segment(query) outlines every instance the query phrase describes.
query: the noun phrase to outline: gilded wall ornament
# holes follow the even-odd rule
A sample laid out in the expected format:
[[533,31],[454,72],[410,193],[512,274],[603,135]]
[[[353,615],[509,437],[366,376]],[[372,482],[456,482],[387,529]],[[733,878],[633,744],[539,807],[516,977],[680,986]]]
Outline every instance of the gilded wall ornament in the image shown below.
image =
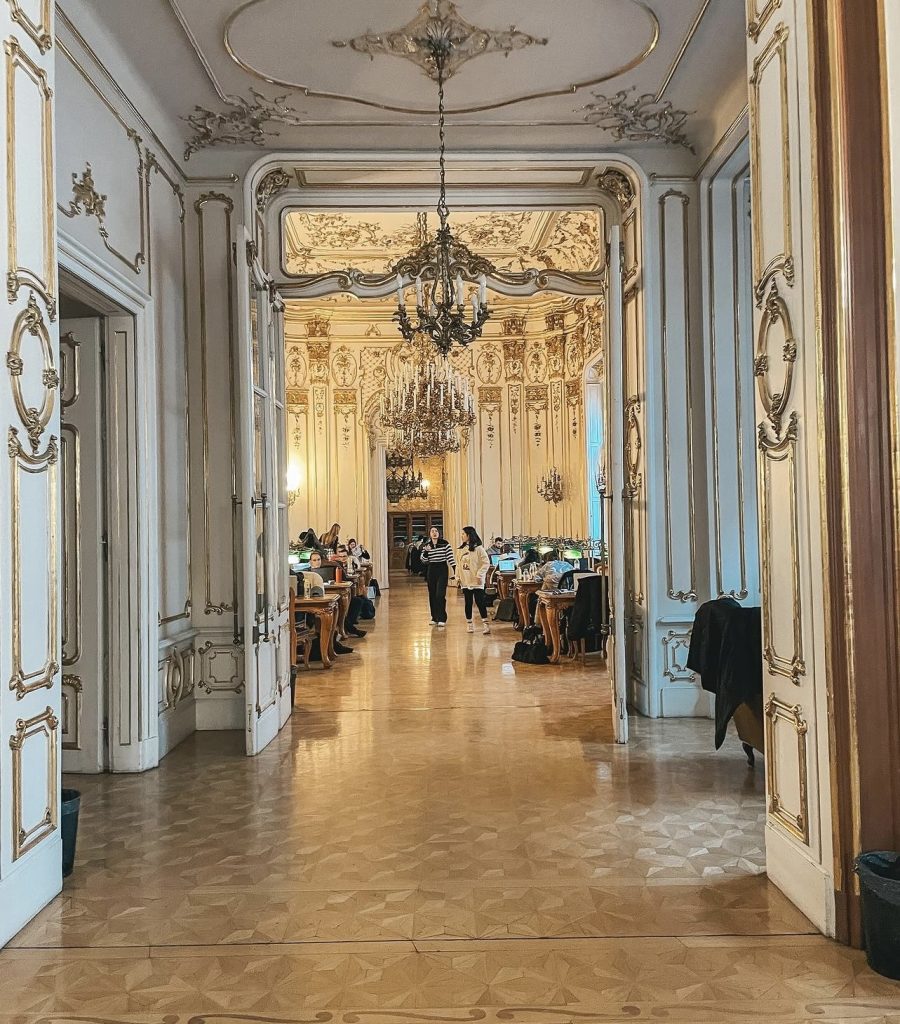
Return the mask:
[[659,142],[669,145],[683,146],[693,153],[694,149],[683,130],[690,113],[672,107],[671,101],[659,101],[651,94],[642,94],[630,99],[631,90],[621,90],[610,97],[596,92],[594,102],[583,106],[584,121],[611,133],[613,139],[640,142]]
[[353,354],[346,345],[342,345],[336,351],[332,359],[332,373],[336,386],[343,388],[350,388],[355,384],[358,374],[357,362]]
[[436,80],[437,71],[430,51],[423,41],[432,38],[447,37],[453,42],[444,72],[448,79],[468,60],[490,53],[502,53],[506,56],[515,51],[538,45],[546,45],[548,39],[535,37],[519,31],[513,26],[505,30],[494,30],[478,27],[462,18],[452,0],[427,0],[409,22],[399,28],[382,32],[369,32],[351,39],[333,41],[332,45],[338,48],[349,48],[374,60],[375,56],[385,55],[403,58],[414,63],[431,78]]
[[83,172],[79,176],[76,171],[71,174],[72,184],[72,197],[67,208],[61,211],[68,217],[73,218],[82,214],[95,217],[102,223],[106,215],[106,209],[107,195],[99,193],[96,188],[91,164],[87,163]]
[[543,347],[535,347],[530,350],[526,359],[526,365],[528,380],[535,383],[540,383],[546,380],[548,364],[547,355]]
[[476,365],[479,378],[484,384],[495,385],[501,380],[503,369],[503,361],[497,348],[493,346],[485,346],[477,358]]
[[265,146],[268,140],[280,136],[274,125],[297,126],[302,124],[302,114],[288,104],[286,95],[270,99],[254,89],[250,89],[252,99],[236,96],[228,97],[232,105],[230,110],[218,112],[196,105],[193,113],[183,118],[191,127],[194,133],[189,140],[184,153],[184,160],[189,160],[192,155],[202,149],[222,145],[242,145]]
[[503,343],[506,377],[507,381],[522,381],[524,376],[524,364],[526,349],[526,343],[524,339],[506,339]]
[[597,175],[597,184],[599,188],[613,197],[624,212],[633,202],[635,195],[634,188],[629,178],[621,171],[615,168],[608,168]]
[[271,170],[265,174],[259,183],[256,190],[256,207],[260,213],[264,212],[269,203],[275,196],[289,187],[292,181],[291,175],[286,172],[282,166]]
[[501,323],[501,330],[504,337],[517,337],[525,334],[527,321],[525,315],[513,315],[503,319]]

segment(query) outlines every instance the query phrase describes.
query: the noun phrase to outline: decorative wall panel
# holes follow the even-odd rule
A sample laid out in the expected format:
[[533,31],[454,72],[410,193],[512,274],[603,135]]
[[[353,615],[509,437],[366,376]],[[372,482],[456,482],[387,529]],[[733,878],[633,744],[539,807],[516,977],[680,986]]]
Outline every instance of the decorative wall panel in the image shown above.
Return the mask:
[[[14,303],[22,287],[32,287],[44,299],[51,321],[56,315],[56,266],[54,206],[52,91],[49,84],[47,71],[28,55],[14,37],[4,41],[6,64],[6,120],[7,155],[6,172],[8,261],[7,288],[9,301]],[[31,186],[36,180],[38,188]]]
[[[792,164],[788,100],[787,27],[781,23],[754,61],[750,82],[750,111],[753,126],[751,152],[754,189],[753,202],[755,214],[754,251],[754,282],[757,301],[761,302],[769,281],[779,272],[790,285],[794,278],[792,191]],[[765,113],[765,131],[759,128],[763,109]]]
[[[58,797],[58,719],[49,705],[43,712],[30,718],[18,720],[9,744],[12,754],[12,815],[13,839],[12,860],[19,859],[57,830],[59,826]],[[36,784],[43,779],[43,785]]]
[[53,687],[59,668],[59,604],[57,503],[58,499],[58,442],[52,435],[44,452],[33,456],[22,447],[17,428],[10,427],[8,434],[8,450],[11,474],[10,501],[11,521],[11,548],[10,605],[12,612],[12,675],[8,686],[20,700],[35,690]]

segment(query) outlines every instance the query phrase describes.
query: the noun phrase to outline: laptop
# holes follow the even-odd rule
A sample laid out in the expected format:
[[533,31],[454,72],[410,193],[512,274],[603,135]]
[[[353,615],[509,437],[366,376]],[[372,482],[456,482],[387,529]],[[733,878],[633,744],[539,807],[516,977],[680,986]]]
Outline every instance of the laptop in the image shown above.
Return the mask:
[[492,553],[490,556],[490,560],[492,565],[497,566],[500,564],[501,556],[497,553]]
[[505,557],[497,556],[499,560],[497,564],[500,572],[512,572],[516,571],[518,564],[518,559],[514,557]]
[[336,576],[336,567],[332,566],[322,566],[315,570],[322,578],[325,584],[335,582]]

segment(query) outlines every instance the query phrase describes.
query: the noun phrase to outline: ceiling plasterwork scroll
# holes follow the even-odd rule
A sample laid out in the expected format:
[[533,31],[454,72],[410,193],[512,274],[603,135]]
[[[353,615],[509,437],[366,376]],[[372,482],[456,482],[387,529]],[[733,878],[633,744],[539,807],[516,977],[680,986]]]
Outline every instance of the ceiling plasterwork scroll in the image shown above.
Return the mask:
[[476,26],[462,18],[452,0],[427,0],[409,22],[399,28],[382,32],[369,31],[352,39],[333,41],[332,45],[339,48],[349,48],[374,60],[376,55],[389,55],[412,61],[430,77],[436,79],[436,67],[423,43],[425,39],[445,36],[452,41],[452,49],[445,70],[446,77],[450,78],[466,61],[490,53],[501,53],[506,56],[515,51],[537,45],[544,46],[548,40],[530,35],[511,26],[505,30],[493,30]]
[[292,176],[282,167],[277,167],[267,172],[260,181],[256,189],[256,205],[259,212],[264,212],[269,202],[277,195],[290,186],[293,180]]
[[224,111],[213,111],[201,106],[196,106],[193,113],[183,118],[191,127],[194,133],[189,140],[184,153],[184,159],[188,161],[193,154],[204,148],[223,145],[253,145],[262,147],[279,134],[274,125],[300,126],[303,122],[301,113],[287,103],[287,96],[283,95],[270,99],[255,89],[250,89],[251,99],[239,96],[228,97],[232,109]]
[[629,208],[635,197],[635,189],[627,175],[615,168],[607,168],[597,175],[597,184],[599,188],[613,197],[623,211]]
[[585,121],[611,134],[614,140],[640,142],[660,142],[668,145],[681,146],[694,153],[694,149],[686,135],[684,129],[689,116],[688,112],[674,108],[670,101],[659,101],[651,93],[631,97],[632,90],[622,90],[611,96],[595,93],[593,102],[583,107]]

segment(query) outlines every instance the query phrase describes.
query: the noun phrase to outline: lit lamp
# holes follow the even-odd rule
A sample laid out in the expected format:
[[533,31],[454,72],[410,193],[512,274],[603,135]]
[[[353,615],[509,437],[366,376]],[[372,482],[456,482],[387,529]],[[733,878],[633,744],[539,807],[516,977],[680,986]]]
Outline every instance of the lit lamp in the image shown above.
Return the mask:
[[288,507],[292,507],[300,495],[301,473],[300,468],[297,464],[292,463],[288,468],[286,475],[286,500]]

